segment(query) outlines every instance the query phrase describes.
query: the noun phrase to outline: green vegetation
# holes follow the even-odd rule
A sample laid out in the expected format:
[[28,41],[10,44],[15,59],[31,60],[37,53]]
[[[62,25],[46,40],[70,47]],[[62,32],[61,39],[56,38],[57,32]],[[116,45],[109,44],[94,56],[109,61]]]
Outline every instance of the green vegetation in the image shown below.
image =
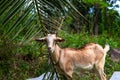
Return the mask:
[[[52,64],[48,64],[48,57],[49,55],[46,48],[45,43],[41,43],[39,44],[33,40],[36,37],[40,37],[44,36],[48,33],[57,32],[57,35],[65,39],[67,41],[63,43],[57,43],[62,47],[67,47],[78,48],[87,43],[93,42],[98,43],[104,47],[105,43],[107,42],[113,48],[119,48],[120,50],[120,40],[119,36],[120,32],[120,16],[116,10],[106,8],[112,6],[113,3],[107,3],[111,1],[107,0],[0,0],[0,80],[24,80],[28,78],[40,76],[42,73],[50,71],[53,73],[54,69]],[[120,71],[120,63],[114,63],[111,59],[109,55],[107,55],[105,67],[105,71],[107,75],[108,80],[109,79],[113,72],[116,71]],[[84,75],[83,74],[79,76],[73,75],[75,80],[85,80],[89,78],[91,80],[93,78],[91,73],[88,73]],[[89,9],[93,9],[92,13]]]
[[[45,72],[50,71],[52,70],[53,72],[52,66],[48,66],[47,58],[48,54],[45,44],[42,44],[41,48],[35,41],[30,42],[34,44],[30,45],[28,45],[19,47],[13,43],[9,42],[8,42],[4,40],[6,43],[5,42],[3,46],[2,43],[0,47],[1,47],[0,51],[4,51],[0,53],[0,79],[15,80],[23,80],[32,77],[36,77]],[[120,38],[114,38],[116,37],[112,36],[108,38],[108,36],[107,34],[103,34],[98,36],[91,36],[87,33],[83,33],[73,34],[74,33],[69,34],[64,31],[60,31],[58,34],[58,35],[66,40],[65,42],[58,44],[62,47],[67,47],[78,48],[87,43],[93,42],[98,43],[104,47],[104,45],[106,42],[110,44],[111,47],[119,48],[120,43],[118,39]],[[109,55],[107,55],[105,67],[105,71],[107,75],[108,80],[114,71],[119,71],[120,69],[119,67],[120,65],[119,63],[114,63],[111,59]],[[84,80],[90,78],[88,79],[92,80],[92,77],[90,77],[94,74],[90,73],[86,73],[88,74],[82,75],[78,77],[74,75],[74,78],[77,80],[80,78],[80,80]]]

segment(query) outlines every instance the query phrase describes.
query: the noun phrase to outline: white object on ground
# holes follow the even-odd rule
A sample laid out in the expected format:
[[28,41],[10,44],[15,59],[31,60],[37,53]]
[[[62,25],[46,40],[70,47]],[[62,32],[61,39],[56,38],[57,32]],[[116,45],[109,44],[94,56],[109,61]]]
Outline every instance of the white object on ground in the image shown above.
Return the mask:
[[[34,78],[30,78],[26,80],[49,80],[48,77],[49,79],[52,75],[52,72],[46,72],[48,73],[44,73],[38,77]],[[54,80],[58,80],[57,76],[54,72],[53,79]]]
[[120,71],[115,71],[110,79],[111,80],[120,80]]

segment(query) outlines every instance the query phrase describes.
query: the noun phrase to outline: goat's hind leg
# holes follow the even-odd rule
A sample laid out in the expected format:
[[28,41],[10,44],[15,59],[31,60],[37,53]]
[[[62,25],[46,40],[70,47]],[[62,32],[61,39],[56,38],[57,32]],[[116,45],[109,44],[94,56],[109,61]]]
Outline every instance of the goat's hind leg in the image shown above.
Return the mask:
[[104,65],[101,63],[100,63],[96,65],[96,68],[99,74],[100,80],[106,80],[106,74],[104,72]]
[[102,80],[106,80],[106,75],[102,69],[99,69],[98,72],[100,76],[100,79]]

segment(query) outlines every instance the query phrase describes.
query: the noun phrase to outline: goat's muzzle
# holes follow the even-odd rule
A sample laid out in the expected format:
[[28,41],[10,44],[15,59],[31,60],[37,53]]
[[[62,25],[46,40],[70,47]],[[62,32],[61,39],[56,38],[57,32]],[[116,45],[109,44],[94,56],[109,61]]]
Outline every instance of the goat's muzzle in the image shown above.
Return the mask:
[[52,52],[52,48],[50,47],[48,47],[48,51],[51,53]]

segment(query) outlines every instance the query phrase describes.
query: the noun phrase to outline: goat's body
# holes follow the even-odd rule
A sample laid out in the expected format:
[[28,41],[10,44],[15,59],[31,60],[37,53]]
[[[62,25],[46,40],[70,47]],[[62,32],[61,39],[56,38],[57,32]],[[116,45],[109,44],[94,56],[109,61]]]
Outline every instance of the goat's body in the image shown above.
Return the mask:
[[47,37],[42,37],[44,38],[37,39],[37,41],[41,41],[46,40],[48,49],[51,54],[52,58],[57,69],[57,71],[59,71],[63,73],[67,78],[68,80],[72,80],[72,74],[75,70],[79,68],[82,69],[90,70],[91,69],[95,66],[95,67],[99,74],[100,78],[100,80],[106,80],[106,77],[104,71],[104,66],[106,54],[109,49],[109,45],[105,45],[105,48],[104,49],[98,44],[93,43],[87,44],[86,45],[82,47],[77,49],[73,48],[60,48],[56,43],[56,41],[64,41],[64,39],[57,37],[56,34],[48,34]]
[[[96,68],[100,68],[101,69],[102,67],[102,72],[100,73],[104,72],[104,65],[106,53],[104,49],[99,45],[97,44],[91,43],[89,44],[88,44],[83,47],[78,49],[70,48],[63,48],[63,49],[61,48],[56,44],[55,50],[52,56],[53,56],[54,62],[55,60],[55,64],[57,63],[58,68],[60,68],[60,70],[66,74],[66,76],[70,77],[70,78],[72,77],[72,73],[78,69],[80,68],[81,69],[89,70],[93,68],[95,66]],[[101,80],[106,80],[104,74],[102,78],[101,76]],[[98,71],[99,73],[99,70]]]

